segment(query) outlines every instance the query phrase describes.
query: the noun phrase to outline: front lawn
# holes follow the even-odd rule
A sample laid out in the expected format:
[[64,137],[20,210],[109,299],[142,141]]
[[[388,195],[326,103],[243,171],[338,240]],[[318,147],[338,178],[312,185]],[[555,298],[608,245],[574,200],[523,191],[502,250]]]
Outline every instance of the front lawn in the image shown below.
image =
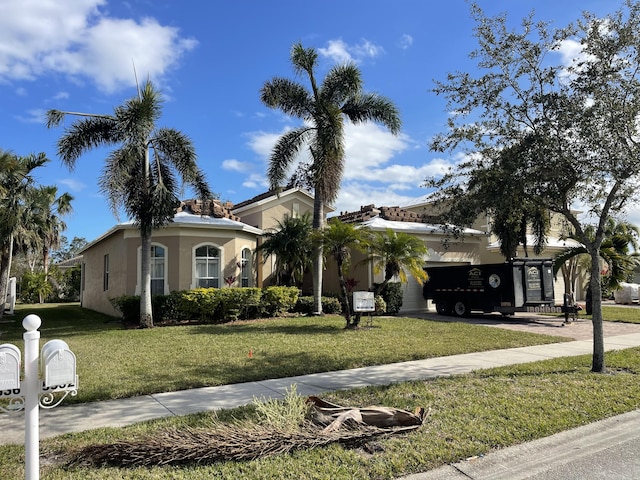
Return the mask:
[[64,402],[86,402],[201,387],[277,378],[488,350],[567,341],[566,337],[553,337],[471,325],[460,322],[443,322],[401,317],[374,317],[372,329],[344,330],[344,318],[336,316],[283,318],[240,322],[218,325],[190,325],[126,330],[115,319],[83,309],[77,305],[60,304],[19,306],[11,322],[0,324],[0,341],[13,343],[23,350],[21,319],[30,312],[41,316],[41,343],[54,338],[65,340],[76,355],[80,388],[77,397],[70,398]]
[[[469,457],[486,454],[493,450],[528,441],[624,412],[640,408],[640,348],[607,353],[608,374],[590,373],[591,356],[570,357],[480,371],[471,374],[333,393],[322,398],[347,406],[382,405],[412,410],[417,406],[431,407],[431,414],[421,428],[410,433],[375,439],[362,448],[347,448],[338,444],[250,461],[230,461],[206,465],[194,464],[145,468],[107,467],[64,467],[58,455],[69,453],[84,446],[139,439],[149,436],[161,438],[162,433],[172,429],[210,428],[216,413],[204,413],[185,417],[167,418],[119,429],[100,429],[41,441],[42,463],[42,478],[50,480],[160,480],[227,479],[231,480],[304,479],[388,479],[431,469]],[[24,478],[23,446],[1,446],[0,451],[0,470],[2,478]],[[256,418],[253,406],[219,412],[216,421],[240,421]]]

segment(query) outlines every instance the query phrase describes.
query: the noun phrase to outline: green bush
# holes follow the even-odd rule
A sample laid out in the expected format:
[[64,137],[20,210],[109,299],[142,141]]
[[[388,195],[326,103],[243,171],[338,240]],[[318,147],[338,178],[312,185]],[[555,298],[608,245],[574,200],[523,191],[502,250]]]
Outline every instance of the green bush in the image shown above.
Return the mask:
[[[299,297],[294,309],[295,312],[307,315],[310,315],[314,313],[314,301],[312,296],[303,296]],[[323,313],[328,314],[342,314],[342,308],[338,299],[334,297],[323,297],[321,299]]]
[[124,295],[122,296],[109,299],[112,305],[120,314],[123,321],[127,323],[139,323],[140,313],[140,296]]
[[379,295],[376,295],[374,301],[375,301],[374,306],[375,304],[375,312],[373,312],[377,315],[382,315],[386,313],[387,309],[387,305],[383,297]]
[[261,288],[224,288],[217,289],[216,293],[218,298],[218,307],[214,316],[214,320],[231,321],[241,318],[248,318],[250,311],[258,314],[262,293]]
[[208,322],[215,320],[220,310],[220,303],[221,299],[219,293],[220,289],[214,288],[197,288],[191,290],[180,292],[179,300],[176,307],[183,315],[190,319],[197,319],[201,321]]
[[300,291],[297,287],[279,286],[270,286],[264,288],[262,292],[261,305],[263,313],[269,316],[277,316],[290,311],[294,310],[299,298]]
[[403,302],[402,284],[395,282],[391,282],[386,284],[380,294],[386,303],[386,313],[394,315],[399,312]]

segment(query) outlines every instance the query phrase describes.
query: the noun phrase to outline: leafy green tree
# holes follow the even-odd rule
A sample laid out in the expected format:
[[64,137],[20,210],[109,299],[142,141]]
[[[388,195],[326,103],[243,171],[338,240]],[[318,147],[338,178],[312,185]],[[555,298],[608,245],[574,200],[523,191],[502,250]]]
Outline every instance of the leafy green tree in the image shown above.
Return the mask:
[[275,257],[275,284],[285,286],[301,286],[304,274],[311,266],[311,257],[313,249],[311,238],[312,227],[310,215],[307,213],[299,217],[287,217],[282,221],[278,221],[275,229],[265,232],[263,241],[257,248],[257,253],[262,253],[265,261],[270,257]]
[[391,229],[387,229],[383,232],[376,231],[371,234],[368,244],[370,259],[373,263],[374,273],[384,272],[384,278],[382,283],[378,284],[375,290],[377,296],[394,277],[400,278],[401,283],[408,283],[407,271],[417,281],[421,284],[427,280],[427,274],[424,268],[425,259],[428,254],[428,249],[422,240],[413,235],[402,232],[396,232]]
[[[32,175],[34,169],[42,166],[49,161],[43,153],[24,157],[16,155],[8,151],[0,150],[0,293],[3,299],[6,298],[8,279],[11,268],[11,261],[14,254],[14,245],[18,242],[26,242],[30,239],[34,240],[33,232],[35,227],[31,222],[29,203],[32,198],[32,192],[35,187],[35,181]],[[0,320],[2,317],[5,309],[0,307]],[[25,235],[16,235],[21,231]]]
[[211,194],[204,175],[197,166],[195,149],[190,139],[178,130],[156,126],[161,114],[161,97],[151,82],[147,81],[136,96],[115,108],[113,114],[95,114],[51,110],[47,112],[47,124],[49,128],[59,126],[67,115],[80,116],[57,141],[58,155],[66,166],[73,169],[79,157],[84,153],[99,146],[119,146],[108,155],[99,183],[101,190],[107,197],[113,211],[116,215],[120,206],[139,226],[141,241],[141,280],[140,323],[141,327],[153,327],[150,268],[152,232],[172,221],[179,202],[178,195],[181,189],[178,179],[193,188],[199,198],[204,200],[210,198]]
[[[619,10],[601,19],[585,11],[581,18],[565,28],[553,29],[545,22],[535,22],[531,13],[515,30],[508,27],[505,14],[489,19],[476,4],[471,7],[479,47],[470,55],[477,63],[477,75],[465,72],[450,73],[445,81],[437,82],[434,91],[448,100],[447,110],[453,112],[446,132],[433,138],[432,148],[437,151],[467,151],[469,160],[457,166],[447,180],[451,183],[459,183],[464,192],[471,176],[476,178],[489,172],[506,148],[518,147],[518,155],[514,156],[516,177],[521,181],[523,195],[541,208],[563,215],[590,256],[590,283],[593,294],[593,349],[592,372],[606,372],[601,302],[600,254],[608,219],[621,217],[627,207],[638,199],[640,167],[639,119],[640,113],[640,71],[637,67],[640,57],[640,4],[627,0]],[[567,62],[560,54],[560,49],[567,45],[580,47],[580,52]],[[493,177],[494,191],[499,191],[509,179]],[[590,215],[578,216],[576,204]],[[590,237],[588,226],[595,234]]]
[[[344,119],[357,123],[373,121],[386,126],[394,134],[399,133],[401,124],[398,111],[391,101],[377,94],[364,92],[360,71],[354,63],[333,66],[319,85],[316,79],[316,71],[318,64],[318,52],[312,48],[304,48],[300,42],[292,46],[290,58],[296,74],[305,76],[309,83],[310,90],[300,83],[284,78],[276,77],[266,82],[260,92],[261,100],[267,107],[279,109],[288,115],[301,119],[304,124],[283,134],[276,143],[269,162],[268,179],[273,190],[280,188],[286,181],[290,168],[304,148],[308,149],[310,161],[308,172],[308,181],[314,188],[313,229],[319,232],[324,226],[324,205],[335,201],[340,187],[345,162],[344,143]],[[313,288],[315,313],[321,313],[322,275],[322,249],[319,245],[314,252],[313,277]]]
[[486,215],[489,219],[490,230],[499,240],[501,253],[507,260],[516,257],[520,246],[524,248],[524,255],[528,256],[528,233],[532,231],[534,238],[533,252],[539,255],[544,249],[550,224],[550,216],[548,210],[531,199],[525,189],[526,182],[519,176],[523,173],[519,166],[519,157],[522,146],[518,144],[501,150],[494,162],[483,164],[483,169],[476,169],[475,158],[460,165],[456,173],[469,168],[466,185],[451,182],[452,172],[439,178],[428,179],[426,186],[436,188],[437,192],[431,200],[441,213],[436,218],[445,226],[447,230],[457,236],[463,236],[463,226],[472,225],[476,219]]
[[79,255],[79,253],[89,242],[83,237],[75,237],[69,242],[66,236],[61,235],[60,240],[60,245],[57,249],[53,251],[52,255],[54,262],[59,262],[73,258]]
[[342,311],[346,321],[346,328],[354,328],[358,326],[359,321],[359,317],[355,316],[357,320],[352,322],[351,307],[349,300],[349,294],[347,284],[347,277],[351,263],[351,252],[353,248],[361,250],[366,249],[368,231],[349,223],[345,223],[336,218],[332,218],[328,222],[324,229],[320,232],[318,238],[322,244],[325,256],[330,256],[336,261],[340,288],[340,302],[342,307]]

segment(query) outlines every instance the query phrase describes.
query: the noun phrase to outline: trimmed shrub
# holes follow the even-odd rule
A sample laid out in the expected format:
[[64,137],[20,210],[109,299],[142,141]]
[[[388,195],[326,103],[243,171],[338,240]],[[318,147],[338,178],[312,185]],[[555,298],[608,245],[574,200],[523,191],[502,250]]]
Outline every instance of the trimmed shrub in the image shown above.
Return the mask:
[[403,302],[402,284],[395,282],[391,282],[386,284],[380,294],[386,303],[386,313],[394,315],[399,312]]
[[140,296],[128,295],[124,295],[116,298],[111,298],[110,302],[116,311],[120,313],[123,322],[128,323],[139,323],[140,315]]
[[[322,297],[321,300],[323,313],[328,314],[342,314],[342,308],[338,299],[334,297]],[[307,315],[313,314],[314,306],[313,296],[303,296],[299,297],[294,309],[295,312]]]
[[300,291],[297,287],[277,286],[269,286],[262,289],[261,305],[263,313],[269,316],[277,316],[290,311],[294,310],[299,298]]

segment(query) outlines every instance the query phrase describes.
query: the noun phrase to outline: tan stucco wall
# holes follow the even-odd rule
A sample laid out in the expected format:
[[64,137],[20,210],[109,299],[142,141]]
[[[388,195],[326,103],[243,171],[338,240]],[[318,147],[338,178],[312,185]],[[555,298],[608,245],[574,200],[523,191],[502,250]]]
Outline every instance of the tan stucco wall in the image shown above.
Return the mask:
[[[118,316],[118,314],[110,303],[110,298],[118,297],[127,293],[127,285],[125,281],[128,266],[132,260],[123,239],[123,232],[116,232],[115,234],[105,239],[83,253],[84,275],[84,290],[82,294],[82,306],[94,310],[110,315]],[[109,285],[107,290],[103,289],[104,261],[104,255],[109,255]]]
[[[133,295],[139,293],[139,257],[140,243],[139,232],[134,229],[125,229],[117,232],[96,244],[83,253],[85,277],[82,301],[84,307],[112,315],[118,315],[110,303],[109,299],[124,295]],[[226,286],[223,279],[227,276],[237,276],[239,282],[240,270],[237,264],[241,258],[242,248],[249,248],[253,254],[256,247],[256,234],[235,230],[217,230],[177,226],[165,228],[154,233],[152,243],[166,247],[166,256],[165,273],[168,291],[193,289],[194,281],[194,266],[193,251],[195,247],[204,244],[212,244],[221,249],[221,286]],[[107,291],[102,290],[105,253],[110,257],[109,287]],[[256,282],[252,275],[251,286]]]

